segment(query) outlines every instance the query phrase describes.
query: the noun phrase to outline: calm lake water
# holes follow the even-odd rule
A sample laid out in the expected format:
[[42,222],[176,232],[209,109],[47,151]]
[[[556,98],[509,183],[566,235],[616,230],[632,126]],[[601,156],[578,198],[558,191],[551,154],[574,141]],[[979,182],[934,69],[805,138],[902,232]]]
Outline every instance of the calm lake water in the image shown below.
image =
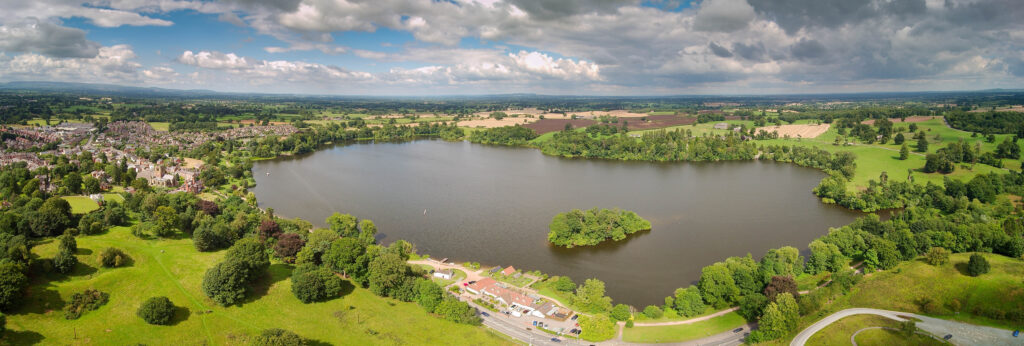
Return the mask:
[[[541,155],[540,150],[426,140],[410,142],[341,145],[301,157],[262,161],[254,165],[255,193],[262,207],[271,207],[281,216],[303,218],[323,227],[325,218],[336,211],[374,220],[380,231],[379,240],[387,243],[402,238],[415,244],[419,252],[454,261],[478,261],[485,265],[501,265],[571,277],[578,282],[595,277],[605,281],[612,300],[640,307],[660,303],[677,288],[697,282],[702,267],[731,256],[753,255],[757,258],[770,248],[791,245],[804,249],[811,240],[827,233],[828,228],[846,224],[862,214],[822,203],[810,192],[825,175],[818,170],[771,162],[653,163],[566,159]],[[550,221],[555,214],[575,208],[586,209],[596,207],[629,209],[652,222],[652,231],[635,234],[621,242],[605,243],[596,247],[565,249],[551,246],[545,241]]]

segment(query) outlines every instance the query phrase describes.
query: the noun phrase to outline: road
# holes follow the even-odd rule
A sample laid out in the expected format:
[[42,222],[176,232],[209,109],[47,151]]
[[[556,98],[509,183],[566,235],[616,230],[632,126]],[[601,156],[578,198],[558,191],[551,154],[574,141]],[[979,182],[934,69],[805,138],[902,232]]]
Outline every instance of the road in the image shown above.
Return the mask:
[[845,317],[861,314],[872,314],[892,319],[900,322],[906,321],[906,317],[917,319],[921,321],[917,323],[917,327],[924,331],[940,337],[947,335],[952,335],[950,342],[956,345],[973,346],[1021,345],[1024,340],[1012,337],[1012,331],[990,327],[973,325],[965,323],[945,320],[910,313],[868,308],[853,308],[840,311],[826,317],[803,330],[791,341],[790,346],[803,346],[817,332],[831,324]]

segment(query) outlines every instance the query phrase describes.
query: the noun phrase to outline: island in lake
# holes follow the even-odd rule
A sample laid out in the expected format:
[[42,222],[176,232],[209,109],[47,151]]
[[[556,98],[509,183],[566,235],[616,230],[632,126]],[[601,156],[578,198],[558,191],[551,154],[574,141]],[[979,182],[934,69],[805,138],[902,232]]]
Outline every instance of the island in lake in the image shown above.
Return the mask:
[[600,209],[595,208],[585,211],[574,209],[568,212],[556,214],[549,227],[550,231],[548,237],[549,242],[555,245],[571,248],[577,246],[587,246],[596,245],[608,239],[619,241],[636,232],[650,230],[651,226],[649,221],[640,217],[635,212],[617,209]]

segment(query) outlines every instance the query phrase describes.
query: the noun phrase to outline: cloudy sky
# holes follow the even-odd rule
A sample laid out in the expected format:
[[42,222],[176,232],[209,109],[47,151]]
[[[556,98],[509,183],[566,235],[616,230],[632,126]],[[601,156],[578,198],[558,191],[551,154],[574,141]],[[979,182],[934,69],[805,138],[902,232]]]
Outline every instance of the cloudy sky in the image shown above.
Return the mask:
[[417,95],[515,93],[622,95],[804,93],[925,90],[965,90],[1024,87],[1024,4],[1019,0],[353,0],[14,0],[0,2],[0,81],[63,81],[250,92],[378,95]]

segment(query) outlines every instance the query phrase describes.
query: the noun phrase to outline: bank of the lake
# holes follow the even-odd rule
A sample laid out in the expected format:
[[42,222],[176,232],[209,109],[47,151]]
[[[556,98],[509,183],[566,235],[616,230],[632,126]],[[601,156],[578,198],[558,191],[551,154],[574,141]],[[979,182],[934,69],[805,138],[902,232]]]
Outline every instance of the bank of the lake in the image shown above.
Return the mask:
[[[762,254],[768,249],[786,245],[804,246],[833,227],[846,224],[862,214],[822,203],[810,192],[825,174],[814,169],[773,162],[661,163],[577,160],[545,156],[535,149],[499,147],[421,139],[413,142],[340,145],[307,155],[256,162],[253,170],[257,185],[253,190],[262,207],[273,207],[279,215],[304,218],[320,225],[335,210],[374,220],[385,243],[402,238],[415,244],[420,252],[461,261],[476,261],[492,265],[512,265],[519,268],[582,279],[596,277],[608,282],[608,294],[618,302],[640,306],[659,303],[676,288],[698,280],[701,268],[731,255]],[[592,247],[565,249],[547,243],[548,224],[554,215],[567,209],[596,207],[629,209],[643,215],[657,232],[639,232],[620,242],[608,242]]]

